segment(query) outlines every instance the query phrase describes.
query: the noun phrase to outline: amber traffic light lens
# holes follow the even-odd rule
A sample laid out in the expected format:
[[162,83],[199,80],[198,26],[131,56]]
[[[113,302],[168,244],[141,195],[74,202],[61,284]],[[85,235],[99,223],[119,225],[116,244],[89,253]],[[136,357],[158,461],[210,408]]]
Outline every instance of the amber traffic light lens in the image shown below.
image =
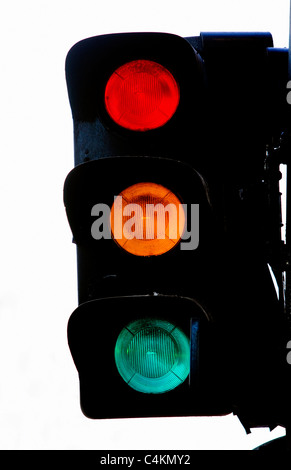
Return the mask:
[[125,128],[135,131],[145,131],[163,126],[174,114],[179,103],[180,95],[178,84],[170,71],[160,64],[147,60],[136,60],[125,64],[120,67],[112,74],[107,83],[105,91],[105,104],[107,111],[113,120],[119,125]]
[[158,184],[146,182],[133,185],[124,190],[117,196],[111,209],[111,226],[112,236],[118,245],[128,252],[138,256],[147,256],[160,255],[169,251],[179,242],[184,231],[186,218],[184,208],[181,202],[175,194],[163,186]]

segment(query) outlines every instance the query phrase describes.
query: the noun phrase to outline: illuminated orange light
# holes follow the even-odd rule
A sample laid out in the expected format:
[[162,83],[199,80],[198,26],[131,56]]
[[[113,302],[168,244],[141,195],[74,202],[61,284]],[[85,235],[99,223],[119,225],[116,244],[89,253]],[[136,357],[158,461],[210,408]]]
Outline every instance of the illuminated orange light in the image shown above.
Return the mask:
[[181,202],[175,194],[168,189],[158,184],[145,182],[133,185],[124,190],[117,196],[111,209],[111,226],[112,236],[118,245],[128,252],[138,256],[150,256],[163,254],[172,249],[180,240],[185,228],[185,213]]

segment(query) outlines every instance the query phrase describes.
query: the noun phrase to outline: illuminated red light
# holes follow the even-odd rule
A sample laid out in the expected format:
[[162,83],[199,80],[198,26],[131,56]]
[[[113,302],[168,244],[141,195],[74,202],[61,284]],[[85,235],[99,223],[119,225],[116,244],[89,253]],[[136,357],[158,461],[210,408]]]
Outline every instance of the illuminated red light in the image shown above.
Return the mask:
[[134,131],[145,131],[157,128],[163,126],[172,117],[176,110],[179,103],[180,95],[178,84],[171,73],[163,66],[155,62],[147,60],[136,60],[125,64],[120,67],[112,74],[107,83],[105,91],[105,104],[107,111],[110,116],[118,125]]

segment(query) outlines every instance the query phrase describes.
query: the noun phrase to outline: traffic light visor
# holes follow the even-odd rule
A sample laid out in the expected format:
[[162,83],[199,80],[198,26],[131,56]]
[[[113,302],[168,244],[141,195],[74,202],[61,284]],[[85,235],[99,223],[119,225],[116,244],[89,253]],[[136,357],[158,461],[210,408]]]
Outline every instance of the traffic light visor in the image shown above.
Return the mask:
[[163,126],[174,114],[179,103],[180,97],[179,86],[170,71],[160,64],[149,60],[136,60],[127,63],[115,70],[108,80],[105,91],[105,104],[107,111],[114,122],[123,127],[135,131],[145,131],[157,128]]
[[180,240],[185,228],[186,220],[184,207],[178,198],[173,192],[161,185],[153,183],[146,182],[136,184],[125,189],[117,196],[111,209],[111,226],[112,236],[118,245],[128,252],[138,256],[147,256],[160,255],[172,249]]
[[123,329],[119,335],[116,343],[115,352],[115,361],[118,371],[125,382],[136,391],[155,394],[163,393],[172,390],[185,381],[190,372],[190,342],[182,330],[173,324],[165,320],[155,319],[140,319],[132,322]]

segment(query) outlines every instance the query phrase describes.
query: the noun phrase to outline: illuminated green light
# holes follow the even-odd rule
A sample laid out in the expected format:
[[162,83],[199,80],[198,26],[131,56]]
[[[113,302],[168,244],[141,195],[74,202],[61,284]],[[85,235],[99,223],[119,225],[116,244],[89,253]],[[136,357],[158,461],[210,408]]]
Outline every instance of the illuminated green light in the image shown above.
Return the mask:
[[163,393],[171,390],[183,383],[189,374],[190,366],[190,344],[189,340],[183,332],[177,327],[168,321],[156,319],[141,319],[130,323],[127,327],[122,330],[117,340],[115,350],[115,360],[118,371],[126,383],[135,390],[145,393]]

